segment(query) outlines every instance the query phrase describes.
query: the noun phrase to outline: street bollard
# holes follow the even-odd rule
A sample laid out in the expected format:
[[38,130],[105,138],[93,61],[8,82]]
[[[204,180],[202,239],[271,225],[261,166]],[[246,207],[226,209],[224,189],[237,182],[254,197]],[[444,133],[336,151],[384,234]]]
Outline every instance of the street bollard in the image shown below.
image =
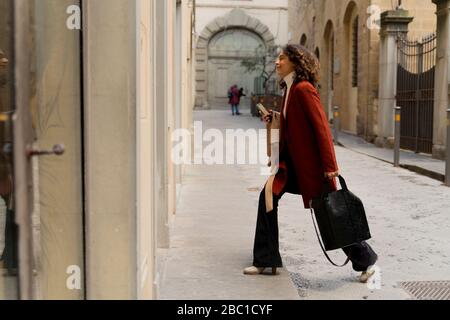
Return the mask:
[[399,167],[400,165],[400,150],[401,130],[401,107],[397,106],[396,108],[395,106],[395,123],[394,144],[394,167]]
[[338,145],[339,131],[340,122],[340,118],[339,107],[335,105],[333,115],[334,134],[334,141],[336,145]]
[[450,109],[448,109],[447,112],[447,133],[446,152],[446,166],[445,181],[445,185],[450,187]]

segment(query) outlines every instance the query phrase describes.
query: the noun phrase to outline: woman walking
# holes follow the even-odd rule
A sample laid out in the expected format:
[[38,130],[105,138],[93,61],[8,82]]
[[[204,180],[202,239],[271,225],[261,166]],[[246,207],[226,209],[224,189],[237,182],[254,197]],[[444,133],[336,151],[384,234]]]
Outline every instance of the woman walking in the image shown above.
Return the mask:
[[[279,251],[278,226],[278,203],[284,193],[302,195],[304,207],[310,209],[309,201],[319,196],[326,180],[332,191],[338,190],[335,178],[339,176],[339,172],[333,142],[327,120],[317,91],[319,70],[319,63],[313,54],[301,45],[288,45],[283,48],[276,62],[276,70],[285,91],[281,113],[280,146],[279,162],[277,173],[270,177],[260,195],[256,231],[253,252],[253,266],[244,269],[244,274],[255,275],[263,273],[266,268],[272,268],[272,274],[276,275],[276,269],[282,267],[282,261]],[[361,272],[360,282],[367,282],[374,272],[369,268],[374,265],[378,258],[375,252],[365,241],[359,244],[342,249],[352,262],[354,271]],[[269,124],[272,119],[272,114],[263,118]]]

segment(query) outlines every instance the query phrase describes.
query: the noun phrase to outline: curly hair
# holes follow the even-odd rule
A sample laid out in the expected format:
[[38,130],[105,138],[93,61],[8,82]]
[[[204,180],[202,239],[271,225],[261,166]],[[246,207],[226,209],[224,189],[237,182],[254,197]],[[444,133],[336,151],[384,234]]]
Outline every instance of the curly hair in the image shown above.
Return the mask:
[[319,78],[320,64],[318,60],[315,55],[302,45],[289,44],[282,48],[283,52],[295,66],[296,77],[294,81],[296,83],[303,81],[307,81],[311,83],[315,88],[318,88],[319,82]]

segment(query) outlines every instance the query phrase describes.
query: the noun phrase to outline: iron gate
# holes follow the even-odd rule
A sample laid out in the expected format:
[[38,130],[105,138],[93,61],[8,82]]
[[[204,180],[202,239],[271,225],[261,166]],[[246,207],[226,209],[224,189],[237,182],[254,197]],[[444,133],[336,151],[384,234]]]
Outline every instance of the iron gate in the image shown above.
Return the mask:
[[401,148],[413,151],[417,153],[426,153],[431,154],[433,145],[433,126],[434,92],[436,57],[436,34],[432,34],[419,41],[410,41],[401,37],[398,40],[398,62],[397,85],[397,105],[401,107]]

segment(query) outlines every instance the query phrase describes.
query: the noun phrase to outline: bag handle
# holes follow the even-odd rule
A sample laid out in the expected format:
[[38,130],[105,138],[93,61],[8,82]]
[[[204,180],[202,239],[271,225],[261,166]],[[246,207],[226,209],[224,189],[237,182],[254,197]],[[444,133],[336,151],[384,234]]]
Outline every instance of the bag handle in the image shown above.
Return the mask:
[[[323,198],[331,192],[333,192],[333,191],[330,186],[330,179],[329,179],[325,177],[323,181],[323,185],[321,191],[321,197]],[[345,180],[342,175],[339,175],[338,177],[340,185],[342,190],[347,191],[349,191]]]
[[[310,206],[311,214],[315,231],[321,248],[324,254],[328,260],[331,264],[337,267],[343,267],[347,265],[349,263],[350,259],[350,258],[347,257],[347,260],[341,265],[339,265],[332,261],[330,257],[328,255],[324,247],[323,243],[319,234],[315,219],[314,218],[314,212],[312,206],[312,200],[310,200]],[[344,183],[345,185],[345,180]]]
[[346,191],[348,191],[348,188],[345,180],[342,175],[339,175],[338,178],[342,189]]

